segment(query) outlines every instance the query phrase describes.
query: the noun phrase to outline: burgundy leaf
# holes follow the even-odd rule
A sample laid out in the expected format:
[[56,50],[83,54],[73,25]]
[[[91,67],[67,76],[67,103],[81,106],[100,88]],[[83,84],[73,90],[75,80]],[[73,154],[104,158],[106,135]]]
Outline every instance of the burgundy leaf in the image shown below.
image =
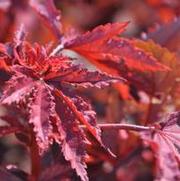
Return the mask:
[[88,122],[89,124],[95,128],[96,132],[96,133],[98,140],[101,140],[101,131],[97,124],[96,117],[96,112],[92,109],[91,105],[84,101],[81,97],[77,96],[75,97],[73,97],[72,100],[75,105],[76,106],[78,111],[79,111],[83,114],[85,118]]
[[55,94],[63,101],[67,104],[69,108],[74,114],[80,123],[85,125],[90,133],[94,136],[101,145],[103,145],[102,142],[103,141],[99,138],[99,134],[97,132],[95,127],[93,126],[88,122],[80,111],[79,112],[77,108],[71,99],[63,94],[62,92],[56,89]]
[[34,129],[33,129],[36,134],[36,140],[40,150],[40,153],[43,153],[46,149],[47,151],[50,142],[49,139],[52,133],[52,126],[50,122],[50,117],[54,105],[53,98],[50,91],[49,90],[46,86],[46,85],[40,82],[37,82],[35,88],[34,92],[33,99],[30,104],[29,107],[30,110],[29,123],[32,123],[34,127]]
[[171,148],[174,154],[180,162],[180,154],[178,150],[180,149],[180,112],[175,112],[170,114],[165,118],[165,120],[164,121],[160,123],[161,127],[161,130],[159,131],[160,135],[162,135],[167,141],[167,142]]
[[21,74],[26,76],[29,77],[34,78],[38,78],[33,70],[25,66],[17,65],[13,65],[11,69],[12,72],[18,75],[18,74],[21,75]]
[[[109,86],[110,83],[121,82],[125,82],[125,79],[124,79],[120,77],[114,77],[104,73],[101,73],[97,71],[91,72],[86,69],[82,69],[82,70],[75,71],[71,74],[69,74],[69,76],[64,77],[64,81],[63,79],[62,81],[73,84],[74,85],[81,86],[86,88],[90,87],[94,87],[101,88],[105,86]],[[76,77],[76,79],[72,78],[75,77]]]
[[[95,113],[92,109],[90,105],[81,98],[75,95],[70,96],[65,84],[73,85],[78,85],[86,87],[90,86],[99,87],[115,81],[124,81],[124,79],[120,77],[114,77],[104,73],[97,72],[92,72],[78,65],[73,64],[73,60],[67,57],[61,55],[57,57],[49,57],[45,48],[37,44],[33,48],[29,43],[24,41],[21,45],[21,48],[13,52],[14,60],[18,60],[11,67],[12,78],[8,81],[3,93],[1,100],[1,103],[10,106],[22,109],[26,115],[25,121],[20,122],[24,128],[28,126],[28,130],[25,131],[16,136],[22,140],[24,140],[23,135],[25,135],[25,143],[29,143],[30,140],[27,134],[31,134],[30,136],[34,141],[32,144],[31,149],[35,149],[35,159],[39,151],[40,155],[41,154],[48,150],[49,147],[53,140],[61,146],[64,157],[71,163],[71,167],[76,170],[77,175],[81,177],[81,180],[86,181],[88,180],[86,169],[85,156],[86,156],[85,145],[87,139],[80,124],[85,126],[87,130],[100,144],[103,149],[110,153],[110,151],[106,148],[102,142],[100,129],[96,123]],[[65,95],[66,91],[69,96]],[[29,127],[28,123],[32,124]]]
[[176,181],[180,179],[179,160],[178,162],[175,154],[173,150],[175,149],[175,147],[169,138],[164,135],[160,133],[154,136],[154,140],[158,145],[158,151],[156,151],[157,155],[158,163],[158,170],[159,168],[157,175],[157,180],[163,180],[161,179]]
[[180,164],[180,155],[179,151],[180,147],[180,112],[175,112],[170,114],[159,124],[155,126],[157,126],[157,127],[153,137],[153,140],[151,140],[153,144],[151,144],[153,149],[156,154],[158,167],[157,180],[163,180],[161,179],[176,181],[180,179],[180,168],[179,170]]
[[156,58],[153,57],[152,54],[148,53],[141,49],[135,46],[130,40],[122,38],[115,38],[111,40],[108,40],[106,43],[99,47],[97,45],[97,47],[96,52],[98,48],[99,48],[100,56],[103,52],[104,54],[104,59],[107,60],[109,59],[115,62],[116,62],[120,63],[119,67],[120,65],[121,67],[121,60],[123,60],[126,65],[131,69],[135,69],[143,71],[149,70],[153,71],[164,70],[169,70],[168,67],[165,66],[159,63]]
[[69,98],[68,98],[64,95],[58,91],[58,95],[56,99],[57,104],[56,105],[56,110],[59,117],[56,117],[56,124],[58,128],[59,132],[61,136],[62,147],[62,151],[66,160],[70,161],[71,165],[72,168],[76,170],[77,175],[79,175],[83,181],[87,181],[88,179],[86,169],[85,158],[86,154],[85,149],[85,142],[84,144],[85,137],[83,133],[79,127],[77,120],[77,116],[72,109],[72,105],[70,104],[69,103]]
[[22,100],[25,99],[25,96],[31,93],[34,85],[34,83],[32,79],[28,77],[24,76],[13,76],[7,83],[6,88],[4,90],[3,95],[0,100],[2,104],[7,104],[9,105],[13,103],[18,103]]
[[47,80],[60,81],[62,77],[63,78],[70,74],[79,69],[79,65],[77,65],[73,64],[73,60],[67,57],[60,56],[58,57],[49,57],[51,58],[47,59],[47,63],[49,66],[49,72],[45,75],[44,79]]
[[125,82],[125,79],[124,79],[120,77],[114,77],[104,73],[100,73],[99,71],[89,71],[89,70],[76,65],[72,65],[64,71],[64,74],[55,74],[54,77],[52,77],[53,73],[49,75],[46,76],[46,79],[51,79],[54,81],[59,81],[72,84],[73,85],[85,87],[85,88],[92,87],[103,88],[101,87],[107,86],[111,83],[116,82]]

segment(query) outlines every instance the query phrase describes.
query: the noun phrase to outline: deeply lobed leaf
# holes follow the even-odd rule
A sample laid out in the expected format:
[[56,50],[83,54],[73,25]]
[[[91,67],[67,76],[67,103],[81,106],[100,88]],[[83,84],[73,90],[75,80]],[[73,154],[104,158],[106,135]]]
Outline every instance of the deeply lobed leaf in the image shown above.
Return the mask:
[[157,164],[157,180],[162,180],[162,179],[175,181],[180,179],[180,172],[179,168],[180,164],[180,155],[179,151],[180,147],[179,148],[180,142],[180,112],[176,112],[169,114],[164,120],[157,125],[155,126],[157,127],[153,136],[153,138],[151,144],[153,150],[156,154]]
[[53,99],[51,93],[45,84],[41,83],[42,82],[37,82],[35,86],[34,94],[29,106],[30,112],[29,119],[29,123],[32,123],[34,128],[33,129],[36,134],[36,140],[39,147],[41,153],[48,149],[50,142],[50,137],[52,133],[52,126],[50,120],[50,116],[52,112],[53,107],[51,106],[55,106],[53,102]]
[[26,96],[31,94],[34,84],[33,80],[31,78],[23,76],[13,76],[7,83],[2,96],[1,98],[1,102],[2,104],[6,104],[11,105],[13,103],[17,103],[17,104],[22,100],[26,101]]
[[109,23],[105,25],[101,25],[97,27],[91,31],[89,31],[82,35],[80,35],[69,42],[66,42],[65,47],[66,48],[72,49],[80,47],[84,47],[84,48],[96,43],[101,44],[105,41],[113,37],[118,35],[123,32],[128,24],[128,22],[123,22],[125,23],[115,23],[111,24]]
[[[87,103],[81,98],[77,96],[66,96],[63,91],[67,89],[63,86],[67,84],[71,87],[77,86],[90,87],[101,87],[115,81],[124,82],[124,79],[120,77],[114,77],[107,74],[96,71],[92,72],[87,69],[83,68],[79,65],[74,64],[72,59],[61,55],[48,57],[47,53],[45,48],[37,44],[33,47],[27,42],[19,40],[17,46],[12,47],[15,59],[14,63],[10,67],[10,73],[14,76],[8,81],[1,98],[1,103],[10,106],[14,106],[18,108],[24,108],[28,115],[28,122],[30,125],[26,131],[34,132],[37,145],[41,154],[48,150],[50,145],[52,143],[52,139],[61,145],[64,156],[71,164],[72,168],[76,170],[77,173],[83,181],[87,181],[88,179],[86,170],[85,157],[86,156],[85,147],[86,136],[79,126],[80,123],[86,126],[88,131],[91,133],[104,149],[106,149],[101,139],[101,133],[96,123],[95,113]],[[22,122],[23,126],[27,128],[27,123]]]
[[102,26],[96,28],[90,32],[88,32],[83,35],[76,38],[65,44],[65,48],[71,49],[84,56],[88,60],[95,65],[100,69],[111,74],[116,75],[120,75],[120,68],[124,62],[128,68],[137,70],[146,71],[157,71],[161,70],[162,71],[169,70],[169,68],[159,63],[156,58],[153,57],[152,54],[147,53],[141,49],[135,46],[130,40],[122,38],[118,38],[117,36],[124,28],[127,24],[121,25],[116,23],[114,24],[109,24]]
[[85,136],[80,128],[79,128],[77,120],[77,115],[73,112],[72,108],[72,104],[69,104],[69,100],[67,101],[68,98],[64,95],[58,91],[58,95],[56,97],[56,110],[58,117],[56,117],[56,125],[58,126],[58,130],[61,137],[62,145],[62,151],[66,160],[70,161],[72,168],[76,170],[77,174],[80,176],[83,181],[87,181],[88,180],[87,173],[85,169],[86,168],[85,159],[86,154],[85,149]]

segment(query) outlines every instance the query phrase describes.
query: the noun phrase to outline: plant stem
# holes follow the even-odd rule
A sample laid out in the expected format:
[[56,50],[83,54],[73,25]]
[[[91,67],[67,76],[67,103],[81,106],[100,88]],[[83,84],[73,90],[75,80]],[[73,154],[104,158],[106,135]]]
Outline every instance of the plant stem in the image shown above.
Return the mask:
[[[108,124],[110,123],[106,124],[107,123],[103,124],[98,124],[98,126],[102,129],[122,129],[136,131],[150,131],[155,130],[155,127],[151,126],[150,127],[148,126],[143,126],[130,124],[114,123],[110,124],[112,123]],[[86,126],[82,125],[79,127],[86,128]]]
[[38,180],[39,175],[40,171],[40,159],[39,152],[35,137],[33,133],[31,133],[32,137],[31,139],[32,139],[31,141],[30,148],[31,164],[31,173],[32,177],[31,180],[36,181],[34,180]]

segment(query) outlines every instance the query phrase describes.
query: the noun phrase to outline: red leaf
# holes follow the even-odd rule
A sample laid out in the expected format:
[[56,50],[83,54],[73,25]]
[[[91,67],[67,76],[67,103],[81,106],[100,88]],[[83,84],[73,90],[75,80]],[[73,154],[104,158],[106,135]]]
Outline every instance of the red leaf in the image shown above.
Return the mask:
[[84,117],[84,115],[82,111],[82,109],[80,112],[74,103],[70,98],[66,96],[60,91],[56,89],[55,92],[55,93],[62,101],[66,102],[66,103],[71,111],[73,112],[76,117],[76,118],[81,124],[85,125],[87,129],[94,137],[99,143],[105,151],[113,157],[116,157],[103,143],[99,134],[99,128],[96,126],[94,126],[94,121],[85,115]]
[[149,71],[165,70],[169,70],[167,67],[159,63],[158,62],[151,54],[146,53],[142,50],[136,47],[128,40],[120,38],[115,38],[117,39],[112,39],[107,41],[102,44],[91,44],[90,43],[88,47],[73,47],[73,51],[74,50],[84,56],[95,65],[102,70],[112,74],[115,75],[119,75],[120,73],[120,68],[121,64],[125,63],[127,67],[131,69],[135,69],[143,71],[151,70]]
[[124,28],[128,23],[121,24],[118,23],[114,24],[108,24],[104,26],[100,26],[94,29],[94,30],[76,38],[73,40],[65,44],[65,48],[68,48],[77,52],[85,57],[99,68],[104,71],[105,71],[114,75],[120,75],[120,67],[123,62],[130,68],[139,70],[146,71],[169,70],[167,67],[159,63],[152,55],[145,52],[142,49],[138,48],[127,39],[120,38],[116,37],[120,32],[124,30]]
[[70,109],[75,115],[76,117],[80,122],[81,123],[85,125],[90,133],[96,138],[98,142],[102,145],[102,142],[97,133],[95,128],[88,122],[80,111],[78,111],[72,100],[68,97],[66,96],[60,91],[56,89],[56,92],[55,92],[58,97],[63,101],[66,102],[66,103]]
[[58,128],[59,132],[61,136],[62,147],[62,151],[66,160],[70,161],[71,165],[72,168],[76,170],[77,175],[79,175],[83,181],[87,181],[88,179],[86,169],[85,158],[84,158],[86,154],[85,149],[85,142],[84,144],[85,137],[79,126],[77,122],[77,116],[72,109],[72,103],[70,105],[70,99],[65,96],[62,92],[58,91],[58,95],[56,99],[57,104],[56,105],[56,110],[59,117],[60,118],[56,117],[56,124]]
[[168,180],[177,181],[180,177],[179,164],[176,157],[173,152],[174,147],[175,148],[172,142],[164,135],[160,134],[156,134],[154,137],[154,140],[157,144],[158,142],[158,149],[157,153],[158,165],[158,169],[157,178],[158,180],[162,180],[162,178],[166,180]]
[[125,23],[116,23],[110,24],[110,23],[105,25],[101,25],[97,27],[90,32],[89,31],[84,34],[77,37],[69,42],[68,41],[65,45],[66,48],[73,49],[73,50],[77,48],[87,49],[88,51],[88,47],[92,44],[95,45],[96,43],[101,44],[105,41],[113,37],[118,35],[124,31],[126,26],[128,25],[128,22],[123,22]]
[[[33,125],[34,137],[36,140],[37,145],[34,146],[39,148],[40,154],[47,150],[52,142],[52,138],[59,144],[61,144],[63,153],[65,158],[70,161],[72,168],[74,168],[83,181],[87,181],[88,179],[86,171],[85,156],[86,156],[85,145],[86,138],[82,129],[79,125],[80,124],[86,125],[87,129],[96,139],[100,143],[101,147],[108,151],[105,147],[101,140],[100,131],[96,123],[95,115],[90,106],[82,99],[76,96],[70,97],[66,96],[62,91],[67,90],[67,87],[64,87],[64,84],[74,85],[74,84],[86,86],[90,84],[92,86],[99,86],[107,82],[108,83],[114,81],[121,81],[124,79],[114,77],[98,72],[91,72],[86,69],[80,67],[80,65],[74,65],[71,59],[63,56],[55,57],[48,57],[47,54],[46,49],[37,44],[34,49],[28,42],[24,42],[21,45],[21,49],[14,51],[15,55],[13,55],[18,61],[11,68],[14,75],[8,82],[1,99],[1,103],[7,104],[10,106],[14,106],[23,109],[29,116],[27,121]],[[26,123],[22,122],[26,127]],[[32,134],[32,129],[30,133]]]
[[152,142],[150,143],[154,143],[151,145],[156,154],[158,162],[158,169],[157,179],[162,180],[162,179],[175,181],[180,179],[180,168],[179,170],[180,162],[180,154],[178,150],[180,149],[180,112],[174,112],[167,116],[165,120],[158,125],[156,130],[154,134]]
[[5,89],[4,90],[3,94],[1,98],[1,103],[4,104],[9,104],[9,105],[13,103],[19,103],[23,98],[24,100],[26,95],[31,93],[34,85],[34,83],[32,79],[24,76],[13,76],[7,83],[7,85]]
[[[80,69],[76,71],[75,71],[67,76],[65,76],[62,80],[62,81],[69,83],[73,85],[81,86],[86,88],[90,87],[94,87],[101,88],[105,86],[109,86],[110,83],[121,82],[125,82],[125,79],[124,79],[120,77],[114,77],[104,73],[101,73],[97,71],[91,72],[86,69]],[[76,79],[73,78],[76,77]]]
[[86,102],[80,97],[76,97],[78,96],[71,98],[71,99],[75,105],[78,111],[80,111],[83,115],[84,117],[90,125],[94,127],[95,129],[98,140],[101,140],[101,131],[97,124],[96,117],[96,112],[92,109],[91,105]]
[[67,57],[59,56],[57,57],[51,57],[47,59],[47,62],[46,62],[49,67],[49,71],[47,73],[44,78],[46,80],[61,81],[61,79],[62,79],[68,75],[79,69],[79,65],[74,65],[71,59]]
[[30,4],[35,11],[39,14],[46,24],[51,29],[53,33],[57,38],[59,41],[62,36],[61,33],[61,28],[60,17],[61,19],[60,11],[56,9],[56,8],[54,4],[53,0],[47,0],[42,3],[41,2],[40,0],[30,0]]
[[167,144],[169,144],[169,145],[172,150],[174,154],[179,160],[180,162],[180,154],[177,149],[177,148],[180,149],[180,112],[175,112],[170,114],[169,114],[164,121],[160,123],[161,127],[161,130],[158,131],[159,134],[167,140]]
[[25,41],[23,43],[23,47],[21,44],[21,46],[17,48],[15,47],[13,50],[14,55],[17,61],[16,65],[19,64],[24,68],[28,68],[33,70],[40,74],[41,74],[41,70],[42,72],[45,67],[46,69],[45,65],[46,66],[45,62],[47,54],[46,49],[38,44],[36,43],[33,48],[32,45]]
[[50,122],[50,116],[52,112],[53,106],[55,106],[53,100],[53,98],[50,91],[49,90],[43,83],[40,82],[36,83],[33,98],[29,106],[30,112],[29,123],[32,123],[34,127],[34,131],[36,134],[36,140],[40,150],[40,153],[43,153],[43,151],[47,150],[50,142],[49,139],[52,133],[52,126]]
[[50,73],[49,73],[45,76],[45,80],[59,81],[72,84],[72,85],[76,85],[86,87],[96,87],[101,88],[102,86],[106,86],[114,82],[122,82],[126,81],[122,78],[120,77],[114,77],[104,73],[101,73],[97,71],[90,71],[87,69],[83,68],[79,65],[76,65],[72,64],[72,62],[65,57],[61,59],[56,57],[57,58],[50,58],[49,64],[50,63],[53,65],[55,65],[55,68],[51,69]]
[[144,42],[137,39],[134,39],[130,42],[132,43],[136,46],[148,53],[153,55],[159,62],[159,63],[164,65],[170,68],[171,70],[172,71],[154,72],[145,72],[133,71],[129,69],[126,65],[122,65],[121,70],[120,68],[121,76],[125,78],[132,84],[137,88],[144,91],[150,95],[155,95],[156,93],[165,94],[167,95],[171,89],[175,90],[176,84],[178,85],[178,83],[176,83],[176,79],[180,76],[179,70],[180,66],[177,56],[173,53],[171,52],[167,49],[160,46],[152,41],[148,41]]

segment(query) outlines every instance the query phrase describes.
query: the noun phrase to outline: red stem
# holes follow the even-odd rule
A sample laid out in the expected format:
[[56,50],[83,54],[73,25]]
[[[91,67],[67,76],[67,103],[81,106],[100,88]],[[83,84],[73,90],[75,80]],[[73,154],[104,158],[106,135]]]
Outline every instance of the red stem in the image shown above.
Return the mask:
[[[136,131],[150,131],[155,130],[155,127],[151,126],[144,126],[129,124],[123,124],[121,123],[117,124],[119,123],[108,124],[104,123],[106,124],[98,124],[98,126],[102,129],[122,129]],[[86,126],[82,125],[79,127],[86,128]]]

